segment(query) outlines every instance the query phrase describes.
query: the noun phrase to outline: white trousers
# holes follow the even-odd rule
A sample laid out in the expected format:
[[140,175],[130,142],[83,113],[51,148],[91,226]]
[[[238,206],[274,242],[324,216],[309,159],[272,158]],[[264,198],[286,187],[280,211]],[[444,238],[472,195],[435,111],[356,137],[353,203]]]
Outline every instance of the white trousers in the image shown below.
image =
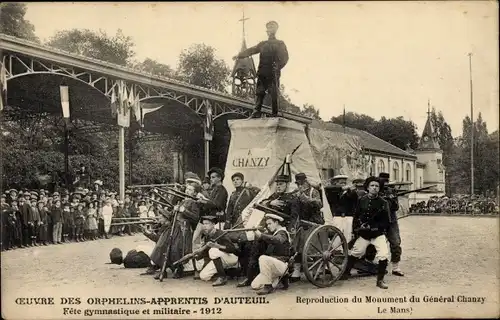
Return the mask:
[[351,255],[355,257],[360,258],[365,254],[367,248],[370,244],[374,245],[376,251],[376,255],[374,261],[376,263],[381,260],[386,260],[389,256],[389,249],[387,240],[385,235],[381,235],[376,238],[371,239],[367,240],[361,237],[357,239],[349,253]]
[[[224,269],[234,267],[238,264],[238,257],[231,253],[227,253],[222,251],[217,248],[211,248],[208,253],[211,260],[218,259],[216,258],[221,258]],[[217,270],[213,262],[214,261],[210,261],[200,273],[200,278],[205,281],[210,281],[213,275],[217,274]]]
[[104,227],[104,229],[105,233],[109,233],[111,225],[112,219],[112,213],[103,213]]
[[259,289],[265,285],[269,285],[270,284],[276,287],[278,283],[279,278],[285,273],[287,265],[284,262],[272,257],[265,255],[261,255],[259,258],[259,264],[260,272],[255,279],[251,282],[251,287],[256,290]]

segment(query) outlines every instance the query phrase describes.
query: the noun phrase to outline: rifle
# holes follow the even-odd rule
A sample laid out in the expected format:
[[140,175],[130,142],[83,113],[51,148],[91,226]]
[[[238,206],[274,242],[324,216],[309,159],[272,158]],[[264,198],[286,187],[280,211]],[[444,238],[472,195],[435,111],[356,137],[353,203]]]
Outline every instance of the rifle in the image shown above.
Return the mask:
[[[159,193],[156,189],[152,191],[154,192],[152,193],[154,193],[161,199],[171,208],[175,207],[174,206],[169,200],[160,194]],[[150,199],[152,198],[147,197]]]
[[173,236],[173,232],[175,227],[175,222],[176,222],[179,210],[175,210],[173,219],[170,228],[170,232],[167,245],[166,251],[164,255],[165,257],[161,270],[159,278],[160,283],[161,282],[163,281],[167,266],[170,253]]
[[[171,265],[175,266],[184,263],[184,262],[192,259],[203,252],[207,249],[208,249],[208,245],[206,243],[205,245],[198,249],[184,256],[180,259],[176,261]],[[212,242],[215,242],[224,236],[231,232],[244,231],[253,231],[260,230],[257,228],[242,228],[238,229],[236,228],[232,228],[234,229],[225,230],[222,234],[215,238]],[[244,223],[242,221],[235,225],[235,227],[240,225]]]
[[[282,217],[287,220],[292,220],[292,217],[279,211],[266,206],[261,205],[261,204],[256,203],[255,202],[254,207],[255,208],[262,211],[272,213]],[[309,226],[314,227],[320,226],[320,224],[319,224],[305,220],[299,219],[298,220],[299,223]]]
[[171,184],[157,184],[139,185],[131,185],[126,188],[143,188],[160,187],[166,187],[177,186],[181,184],[175,183]]
[[156,203],[165,207],[169,207],[167,208],[172,209],[174,207],[171,203],[167,203],[156,200],[149,197],[145,197],[150,201],[154,203]]
[[397,197],[411,193],[416,192],[422,191],[425,190],[430,189],[437,186],[438,185],[433,185],[431,186],[425,187],[412,190],[397,192],[396,195]]

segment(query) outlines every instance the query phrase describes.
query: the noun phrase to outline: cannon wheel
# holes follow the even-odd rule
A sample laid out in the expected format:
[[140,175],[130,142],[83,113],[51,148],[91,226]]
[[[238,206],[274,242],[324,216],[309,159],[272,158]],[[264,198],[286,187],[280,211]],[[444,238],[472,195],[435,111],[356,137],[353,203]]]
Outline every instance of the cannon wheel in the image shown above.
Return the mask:
[[312,231],[306,241],[303,249],[302,260],[303,271],[309,281],[314,285],[321,288],[330,287],[339,279],[344,272],[347,266],[348,250],[348,243],[343,233],[336,227],[329,225],[322,225]]

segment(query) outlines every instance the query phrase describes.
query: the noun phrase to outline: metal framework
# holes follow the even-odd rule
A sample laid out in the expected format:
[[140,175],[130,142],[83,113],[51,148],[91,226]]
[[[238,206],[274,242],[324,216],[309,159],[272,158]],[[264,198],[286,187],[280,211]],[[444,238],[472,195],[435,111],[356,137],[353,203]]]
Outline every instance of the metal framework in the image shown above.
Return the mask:
[[[249,116],[253,108],[252,102],[241,98],[185,83],[172,79],[145,73],[129,68],[67,52],[6,35],[0,33],[1,64],[5,65],[7,81],[20,77],[35,74],[51,74],[70,78],[86,84],[98,91],[110,99],[114,88],[118,85],[118,81],[123,80],[129,91],[133,91],[135,96],[139,96],[140,101],[156,98],[164,98],[178,102],[187,107],[201,117],[205,116],[208,103],[212,106],[213,120],[225,115],[233,114],[243,117]],[[305,123],[309,123],[311,119],[300,115],[284,112],[283,117]],[[270,113],[270,109],[266,105],[262,111]]]

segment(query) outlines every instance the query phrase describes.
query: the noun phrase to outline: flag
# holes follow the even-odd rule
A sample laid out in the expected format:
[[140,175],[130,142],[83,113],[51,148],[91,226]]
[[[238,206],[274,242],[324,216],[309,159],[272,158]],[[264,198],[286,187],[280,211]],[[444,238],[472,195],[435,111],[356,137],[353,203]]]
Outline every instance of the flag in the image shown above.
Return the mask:
[[206,118],[204,127],[205,129],[205,140],[211,141],[213,139],[214,129],[213,120],[212,109],[211,105],[209,101],[205,102],[207,103]]
[[118,81],[118,105],[119,103],[117,122],[118,125],[124,127],[129,127],[130,123],[130,112],[128,112],[129,106],[127,93],[127,89],[123,80]]
[[138,122],[141,127],[143,127],[143,121],[142,123],[143,118],[142,113],[142,109],[141,107],[139,94],[136,94],[135,96],[134,109],[136,121]]
[[70,114],[69,95],[69,90],[68,86],[60,86],[60,95],[62,111],[64,120],[67,126],[70,122]]
[[0,72],[0,81],[1,89],[0,96],[1,94],[0,105],[0,112],[7,104],[7,74],[5,64],[5,57],[4,55]]
[[114,86],[112,90],[111,101],[111,111],[112,117],[115,117],[117,115],[118,111],[118,100],[116,94]]

